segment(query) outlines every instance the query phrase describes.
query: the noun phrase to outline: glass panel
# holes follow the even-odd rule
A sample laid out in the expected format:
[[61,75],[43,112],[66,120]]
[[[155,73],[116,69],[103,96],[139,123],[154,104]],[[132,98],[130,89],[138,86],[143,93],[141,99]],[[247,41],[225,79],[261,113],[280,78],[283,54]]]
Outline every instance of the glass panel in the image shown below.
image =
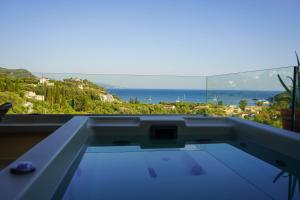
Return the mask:
[[46,89],[45,99],[46,109],[46,113],[57,114],[200,114],[198,107],[206,102],[205,77],[191,76],[143,75],[121,75],[71,74],[49,73],[43,75],[48,79],[48,83],[45,85]]
[[272,125],[278,127],[282,127],[281,116],[281,111],[290,107],[291,99],[291,95],[285,91],[285,86],[290,89],[292,84],[291,77],[293,77],[293,67],[287,67],[283,68],[280,68],[256,71],[213,76],[207,77],[207,99],[209,103],[218,107],[220,111],[220,115],[229,116],[236,116],[266,124]]
[[[249,72],[210,76],[179,76],[157,75],[115,75],[63,73],[31,73],[25,70],[12,70],[0,72],[1,81],[0,86],[0,103],[13,102],[13,107],[8,113],[17,114],[31,114],[35,113],[42,114],[205,114],[219,116],[236,116],[262,123],[284,128],[291,129],[291,95],[285,89],[292,90],[293,67],[287,67]],[[299,86],[297,86],[297,108],[299,108]]]

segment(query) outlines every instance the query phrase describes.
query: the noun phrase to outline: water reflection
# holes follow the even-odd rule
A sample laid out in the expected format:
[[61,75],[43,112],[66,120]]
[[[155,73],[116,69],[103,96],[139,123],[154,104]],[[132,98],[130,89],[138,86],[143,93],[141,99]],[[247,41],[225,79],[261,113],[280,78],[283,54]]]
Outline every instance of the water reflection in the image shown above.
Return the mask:
[[264,199],[293,200],[300,199],[300,194],[299,177],[294,175],[299,171],[299,163],[284,156],[247,142],[247,145],[230,145],[225,143],[215,143],[187,145],[183,148],[144,149],[137,146],[94,146],[88,148],[70,183],[66,185],[66,191],[60,195],[62,199],[97,199],[101,196],[104,199],[161,199],[163,195],[167,199],[182,199],[188,195],[189,199],[223,199],[229,197],[229,199]]
[[[297,190],[300,196],[300,178],[296,176],[291,173],[287,172],[283,170],[274,178],[273,183],[275,183],[281,178],[288,178],[288,200],[292,200],[294,196],[296,190]],[[298,185],[298,189],[297,189],[297,185]]]

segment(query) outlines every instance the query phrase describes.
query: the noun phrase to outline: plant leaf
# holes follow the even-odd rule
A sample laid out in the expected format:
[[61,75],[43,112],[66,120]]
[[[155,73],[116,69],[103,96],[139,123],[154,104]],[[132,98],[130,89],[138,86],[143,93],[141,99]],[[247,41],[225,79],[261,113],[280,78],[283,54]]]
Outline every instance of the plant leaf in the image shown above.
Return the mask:
[[297,179],[298,185],[298,191],[300,195],[300,178]]
[[283,170],[274,178],[273,183],[274,183],[282,176],[284,175],[285,171]]
[[286,85],[281,78],[279,74],[277,74],[279,80],[282,85],[288,93],[292,96],[292,92],[290,90]]
[[292,180],[291,191],[291,198],[293,198],[295,191],[297,183],[297,177],[293,175],[291,175]]
[[297,62],[297,66],[300,67],[299,57],[298,56],[296,51],[295,51]]
[[288,180],[289,178],[288,183],[288,200],[292,200],[292,176],[293,175],[289,174],[289,176]]
[[291,80],[293,84],[293,78],[291,76],[287,76],[287,78]]

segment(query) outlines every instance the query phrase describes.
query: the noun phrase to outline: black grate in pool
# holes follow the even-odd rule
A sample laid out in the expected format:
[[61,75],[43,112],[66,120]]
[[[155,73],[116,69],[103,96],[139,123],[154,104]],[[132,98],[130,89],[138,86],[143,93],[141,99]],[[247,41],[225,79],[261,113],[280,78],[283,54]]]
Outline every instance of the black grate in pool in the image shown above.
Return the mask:
[[114,145],[121,146],[127,146],[131,144],[131,141],[127,140],[116,140],[112,142]]
[[150,127],[150,138],[153,140],[170,140],[177,139],[177,126],[175,126],[155,125]]
[[196,139],[195,142],[200,143],[210,143],[214,140],[206,138],[201,138],[203,139]]

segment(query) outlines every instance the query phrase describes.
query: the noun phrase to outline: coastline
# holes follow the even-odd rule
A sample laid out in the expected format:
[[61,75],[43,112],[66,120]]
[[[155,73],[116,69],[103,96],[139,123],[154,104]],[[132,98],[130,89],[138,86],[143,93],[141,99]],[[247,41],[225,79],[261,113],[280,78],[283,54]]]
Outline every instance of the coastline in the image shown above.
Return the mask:
[[140,102],[150,104],[157,104],[161,102],[165,102],[172,103],[177,102],[200,103],[216,103],[221,100],[224,105],[238,105],[241,100],[247,100],[249,105],[256,105],[257,101],[267,102],[271,98],[276,95],[283,91],[254,91],[246,90],[248,91],[240,90],[207,90],[203,89],[199,90],[191,89],[131,89],[127,88],[125,89],[115,88],[107,89],[108,92],[119,97],[124,101],[129,101],[132,99],[136,99]]

